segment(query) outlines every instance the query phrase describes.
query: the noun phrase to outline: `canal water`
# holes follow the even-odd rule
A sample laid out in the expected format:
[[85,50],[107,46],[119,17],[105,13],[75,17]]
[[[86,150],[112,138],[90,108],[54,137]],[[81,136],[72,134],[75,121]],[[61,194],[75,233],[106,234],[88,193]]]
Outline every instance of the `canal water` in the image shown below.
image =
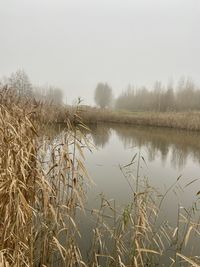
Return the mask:
[[[194,220],[195,223],[199,223],[200,214],[199,209],[200,173],[200,133],[163,128],[144,127],[110,124],[90,126],[91,130],[86,136],[93,144],[94,148],[84,150],[85,164],[87,170],[93,182],[88,184],[86,188],[86,197],[85,212],[78,215],[81,237],[79,240],[79,244],[83,258],[87,263],[87,259],[91,257],[91,250],[93,243],[94,229],[99,225],[113,228],[115,219],[126,210],[134,200],[134,191],[142,192],[147,188],[151,188],[155,194],[157,203],[155,203],[159,208],[158,217],[156,223],[157,227],[167,224],[169,229],[176,229],[178,226],[178,234],[174,230],[174,236],[169,242],[165,244],[166,251],[163,251],[163,258],[159,264],[154,266],[171,266],[172,262],[169,258],[174,258],[174,253],[179,249],[176,244],[177,236],[180,242],[185,238],[189,229],[187,229],[187,222]],[[187,256],[195,255],[200,256],[199,248],[200,244],[200,236],[191,229],[189,237],[190,243],[186,247],[182,243],[181,253]],[[110,240],[110,236],[105,234],[101,236],[101,241],[108,247],[107,251],[109,254],[109,247],[113,244]],[[100,207],[103,212],[104,221],[98,216]],[[106,260],[101,260],[101,266],[106,266]],[[182,263],[176,266],[191,266],[186,264]],[[152,211],[147,210],[148,213]]]
[[[181,221],[180,212],[186,216],[198,202],[198,193],[200,189],[200,133],[161,128],[139,127],[123,125],[113,125],[99,125],[91,127],[90,137],[95,146],[94,150],[85,152],[87,169],[94,182],[87,191],[87,211],[99,209],[102,197],[108,200],[114,205],[116,209],[123,211],[133,199],[133,192],[135,189],[135,181],[138,176],[138,183],[144,184],[144,180],[150,186],[163,198],[159,213],[158,224],[161,224],[165,222],[175,229],[177,226],[177,220]],[[94,221],[89,223],[90,212],[86,212],[86,216],[82,220],[82,233],[83,241],[82,246],[90,250],[89,240],[94,226]],[[193,251],[194,255],[200,255],[199,250],[200,238],[191,240],[191,246],[194,246]],[[200,214],[197,209],[194,216],[197,222]],[[186,255],[192,253],[186,248],[182,250]],[[164,258],[163,264],[167,266],[171,263]]]

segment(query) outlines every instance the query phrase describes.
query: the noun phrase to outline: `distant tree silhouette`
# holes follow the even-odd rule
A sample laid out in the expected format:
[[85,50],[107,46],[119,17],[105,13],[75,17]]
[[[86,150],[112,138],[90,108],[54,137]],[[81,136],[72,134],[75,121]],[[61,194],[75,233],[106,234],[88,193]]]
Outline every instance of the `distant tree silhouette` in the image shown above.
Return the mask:
[[34,95],[37,100],[47,102],[52,104],[59,105],[63,103],[63,92],[60,88],[51,86],[42,86],[44,87],[39,86],[34,88]]
[[112,100],[112,90],[110,86],[106,83],[105,84],[103,83],[98,83],[98,84],[95,90],[94,98],[95,102],[99,107],[104,108],[110,105]]
[[8,79],[8,83],[10,87],[16,90],[19,96],[31,96],[32,94],[32,85],[27,74],[26,74],[24,70],[20,70],[20,69],[13,73],[12,73],[10,77]]
[[133,111],[158,111],[156,112],[174,111],[200,110],[200,88],[195,84],[191,78],[184,79],[184,77],[179,80],[178,85],[174,87],[172,81],[166,86],[162,85],[159,81],[155,82],[153,89],[148,89],[144,87],[129,87],[119,95],[115,102],[115,107],[118,109]]

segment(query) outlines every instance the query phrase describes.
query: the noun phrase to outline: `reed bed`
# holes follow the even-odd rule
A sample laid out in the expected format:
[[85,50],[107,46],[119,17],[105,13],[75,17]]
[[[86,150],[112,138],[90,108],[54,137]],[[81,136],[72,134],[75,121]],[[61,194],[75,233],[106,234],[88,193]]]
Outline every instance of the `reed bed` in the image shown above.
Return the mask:
[[81,133],[80,129],[82,125],[79,120],[78,113],[74,114],[74,120],[66,124],[66,130],[61,139],[61,143],[50,146],[48,144],[48,150],[44,151],[44,141],[42,147],[37,135],[37,131],[33,121],[38,117],[30,110],[35,108],[34,103],[20,100],[20,105],[10,91],[4,89],[1,93],[2,95],[0,107],[0,197],[1,201],[0,206],[0,246],[1,264],[8,266],[71,266],[79,264],[81,266],[81,257],[79,249],[76,244],[76,240],[79,233],[75,223],[76,209],[83,208],[84,189],[83,184],[87,173],[81,160],[83,156],[82,151],[82,140],[84,137]]
[[174,128],[179,129],[200,131],[200,112],[196,111],[174,112],[145,112],[147,111],[141,112],[132,112],[112,110],[105,109],[91,108],[87,107],[87,108],[83,107],[82,110],[83,110],[82,114],[83,120],[86,124],[111,123],[118,123],[132,125],[141,125],[146,126],[163,127]]
[[[177,214],[177,226],[173,228],[165,222],[158,222],[160,209],[165,195],[160,199],[156,190],[149,186],[146,180],[141,179],[139,171],[141,164],[144,160],[140,154],[136,154],[126,166],[120,166],[121,172],[132,191],[132,199],[124,209],[118,209],[113,200],[108,200],[104,197],[101,198],[101,204],[99,209],[90,211],[95,217],[95,225],[92,229],[91,247],[88,257],[84,258],[82,254],[83,248],[78,245],[81,235],[80,229],[81,217],[85,207],[85,195],[87,186],[90,180],[84,165],[84,148],[91,148],[90,142],[84,133],[87,128],[82,122],[79,105],[72,114],[66,113],[64,118],[65,124],[65,129],[55,141],[38,135],[38,124],[48,121],[52,122],[54,118],[46,118],[45,107],[32,100],[17,98],[12,91],[5,88],[1,90],[0,109],[0,243],[0,267],[47,266],[89,266],[93,267],[102,266],[165,266],[166,260],[173,266],[185,262],[186,266],[199,266],[200,262],[197,254],[183,250],[187,247],[192,248],[191,239],[192,234],[199,240],[199,221],[193,220],[193,215],[198,211],[197,204],[188,211],[178,208]],[[174,252],[167,255],[168,250]],[[133,165],[136,171],[132,170]]]

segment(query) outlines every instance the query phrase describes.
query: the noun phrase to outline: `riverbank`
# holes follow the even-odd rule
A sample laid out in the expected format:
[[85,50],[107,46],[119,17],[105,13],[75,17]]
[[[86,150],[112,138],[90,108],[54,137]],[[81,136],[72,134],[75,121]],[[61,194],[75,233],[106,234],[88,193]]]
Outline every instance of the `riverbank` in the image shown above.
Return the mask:
[[200,112],[191,111],[183,112],[146,112],[148,111],[142,112],[133,112],[119,111],[104,109],[91,108],[87,107],[81,109],[81,116],[83,119],[84,123],[88,124],[109,123],[120,123],[132,125],[139,125],[157,127],[163,127],[179,129],[188,130],[200,131]]

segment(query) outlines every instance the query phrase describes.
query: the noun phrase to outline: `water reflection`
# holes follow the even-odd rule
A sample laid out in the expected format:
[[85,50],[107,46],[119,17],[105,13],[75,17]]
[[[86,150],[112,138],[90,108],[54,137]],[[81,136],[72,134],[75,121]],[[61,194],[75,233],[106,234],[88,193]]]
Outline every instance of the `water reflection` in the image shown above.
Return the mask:
[[[104,124],[99,125],[94,125],[90,127],[91,131],[89,135],[91,136],[92,140],[96,147],[103,148],[108,144],[110,139],[113,135],[117,135],[118,139],[122,142],[125,149],[128,149],[133,147],[142,148],[145,150],[147,159],[150,162],[154,161],[158,156],[161,159],[163,166],[169,157],[172,167],[182,169],[186,164],[189,157],[194,162],[200,164],[200,134],[196,132],[193,132],[163,128],[131,126],[126,125]],[[53,138],[58,135],[58,132],[61,132],[65,127],[65,125],[57,125],[55,126],[48,127],[48,131],[45,128],[41,131],[48,132],[48,137]]]
[[96,147],[99,147],[104,148],[105,146],[109,141],[109,140],[111,133],[111,128],[106,125],[96,125],[92,127],[91,128],[91,133],[92,139]]
[[125,149],[133,147],[143,147],[147,153],[148,161],[154,161],[158,155],[161,159],[164,165],[169,155],[171,163],[174,168],[180,168],[184,167],[187,162],[187,158],[191,157],[193,161],[200,163],[200,137],[199,133],[193,132],[180,131],[171,129],[159,128],[127,126],[128,125],[99,125],[92,128],[92,136],[95,146],[103,148],[107,144],[111,135],[115,133],[122,142]]
[[[196,199],[196,194],[199,189],[199,180],[194,183],[190,182],[199,176],[200,168],[200,148],[199,133],[173,130],[171,129],[129,126],[125,125],[109,125],[103,124],[90,127],[92,132],[85,132],[88,138],[92,140],[96,147],[103,148],[96,150],[92,153],[85,151],[86,167],[95,184],[87,188],[87,197],[86,210],[98,209],[98,205],[97,196],[103,193],[107,199],[114,199],[116,207],[125,208],[132,198],[132,191],[119,169],[118,164],[127,164],[136,152],[141,149],[148,167],[140,170],[140,177],[147,177],[150,185],[158,190],[159,194],[164,194],[168,190],[181,174],[182,176],[178,183],[177,187],[174,187],[166,196],[160,212],[160,217],[162,221],[168,220],[171,226],[172,224],[175,228],[177,224],[177,208],[179,203],[186,208],[190,207]],[[90,251],[90,242],[95,225],[88,212],[81,219],[80,231],[82,237],[79,242],[84,257],[87,258],[87,252]],[[53,143],[61,142],[62,135],[58,132],[63,130],[61,126],[55,125],[55,128],[49,129],[50,138]],[[136,172],[134,165],[132,170],[134,175]],[[45,151],[45,156],[49,153]],[[131,183],[135,181],[130,179]],[[180,171],[184,166],[184,170]],[[170,266],[167,262],[166,266]],[[190,186],[185,185],[190,184]]]

